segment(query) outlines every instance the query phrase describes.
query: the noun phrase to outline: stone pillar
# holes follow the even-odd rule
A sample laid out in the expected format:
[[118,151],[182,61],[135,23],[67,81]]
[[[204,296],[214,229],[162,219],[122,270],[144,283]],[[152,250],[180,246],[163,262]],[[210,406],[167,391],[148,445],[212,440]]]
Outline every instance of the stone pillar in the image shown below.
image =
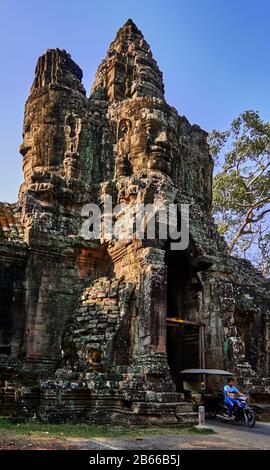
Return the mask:
[[157,248],[149,247],[140,249],[137,255],[141,270],[141,277],[138,298],[138,314],[137,325],[138,347],[130,370],[136,371],[143,379],[143,387],[151,391],[151,393],[162,393],[175,392],[175,387],[170,374],[169,366],[167,361],[166,344],[166,286],[167,282],[166,266],[164,260],[165,251]]
[[202,320],[205,325],[206,367],[211,368],[224,368],[228,364],[226,352],[226,338],[235,334],[234,317],[235,302],[233,296],[233,288],[231,283],[223,272],[215,271],[212,268],[200,274],[203,286]]
[[166,274],[166,266],[164,260],[165,251],[154,248],[142,248],[138,256],[141,265],[144,269],[141,278],[140,293],[139,326],[139,333],[141,348],[141,354],[155,353],[162,354],[166,353],[166,287],[167,283]]

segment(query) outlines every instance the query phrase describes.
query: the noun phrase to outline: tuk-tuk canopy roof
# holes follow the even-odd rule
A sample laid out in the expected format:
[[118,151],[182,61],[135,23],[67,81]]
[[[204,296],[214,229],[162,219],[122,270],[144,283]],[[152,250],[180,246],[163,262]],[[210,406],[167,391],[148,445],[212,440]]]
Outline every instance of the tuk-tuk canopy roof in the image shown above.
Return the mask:
[[224,370],[214,369],[186,369],[181,371],[180,370],[180,374],[196,374],[215,375],[228,376],[232,376],[234,375],[230,372]]

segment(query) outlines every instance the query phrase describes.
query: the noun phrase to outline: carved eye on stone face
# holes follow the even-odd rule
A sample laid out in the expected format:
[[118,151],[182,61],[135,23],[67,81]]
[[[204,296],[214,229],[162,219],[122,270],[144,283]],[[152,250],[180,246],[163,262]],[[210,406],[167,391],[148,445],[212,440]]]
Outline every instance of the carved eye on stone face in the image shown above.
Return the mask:
[[146,126],[147,146],[147,153],[151,153],[152,146],[155,145],[156,140],[161,133],[164,130],[162,122],[154,119],[152,119],[147,122]]
[[164,130],[164,126],[162,121],[153,118],[149,120],[148,119],[146,126],[146,130],[148,135],[149,134],[154,140],[158,134],[163,130]]
[[120,121],[118,129],[118,139],[124,138],[125,136],[131,128],[131,121],[128,119],[124,119]]

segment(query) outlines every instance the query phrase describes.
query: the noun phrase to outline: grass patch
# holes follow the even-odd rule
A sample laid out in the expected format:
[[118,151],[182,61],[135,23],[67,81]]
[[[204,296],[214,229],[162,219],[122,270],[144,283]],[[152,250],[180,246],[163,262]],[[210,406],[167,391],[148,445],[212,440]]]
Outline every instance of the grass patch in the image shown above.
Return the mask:
[[136,438],[141,438],[149,436],[164,436],[185,435],[212,434],[215,432],[210,429],[203,429],[201,430],[194,427],[179,427],[175,426],[165,427],[134,428],[126,428],[119,426],[114,426],[79,424],[45,424],[38,422],[30,422],[17,423],[6,417],[0,417],[0,430],[7,431],[20,435],[29,436],[55,437],[76,438],[96,438],[100,437],[113,438],[121,438],[125,437]]

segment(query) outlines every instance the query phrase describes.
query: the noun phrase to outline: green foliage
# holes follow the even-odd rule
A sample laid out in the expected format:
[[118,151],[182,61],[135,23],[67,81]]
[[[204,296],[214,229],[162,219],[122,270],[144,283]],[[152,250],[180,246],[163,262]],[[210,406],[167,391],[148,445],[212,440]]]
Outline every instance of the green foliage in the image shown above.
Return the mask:
[[249,109],[233,120],[229,129],[224,132],[214,130],[209,137],[211,152],[216,164],[216,172],[213,185],[213,212],[219,226],[219,230],[227,239],[230,252],[258,261],[257,264],[265,274],[269,274],[269,230],[270,222],[269,218],[270,210],[270,123],[262,120],[258,112]]

